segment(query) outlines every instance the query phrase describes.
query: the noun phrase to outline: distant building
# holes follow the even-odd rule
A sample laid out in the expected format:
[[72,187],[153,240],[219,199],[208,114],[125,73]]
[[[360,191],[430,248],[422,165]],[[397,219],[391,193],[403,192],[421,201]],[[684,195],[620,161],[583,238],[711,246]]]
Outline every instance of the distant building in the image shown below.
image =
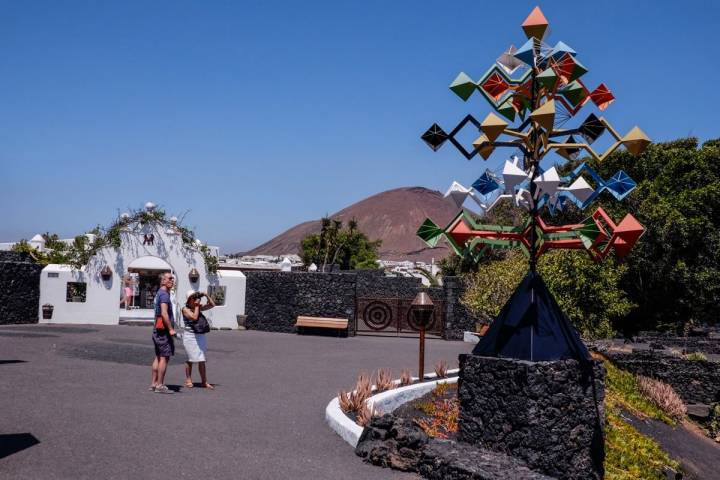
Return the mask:
[[237,258],[231,258],[225,259],[219,263],[219,270],[259,271],[282,271],[283,267],[283,263],[286,258],[289,262],[292,270],[296,270],[302,267],[303,264],[299,256],[295,254],[288,254],[279,256],[267,255],[262,255],[244,256]]
[[442,285],[442,280],[439,275],[440,269],[435,263],[433,259],[429,265],[424,262],[378,260],[381,269],[385,269],[386,275],[399,276],[419,278],[425,286],[431,286],[428,276],[435,278]]

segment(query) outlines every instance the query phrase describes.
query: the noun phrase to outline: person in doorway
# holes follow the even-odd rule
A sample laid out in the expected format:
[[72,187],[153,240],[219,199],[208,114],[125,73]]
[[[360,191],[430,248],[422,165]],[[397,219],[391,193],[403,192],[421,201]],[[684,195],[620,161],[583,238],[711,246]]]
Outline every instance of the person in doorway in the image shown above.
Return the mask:
[[170,292],[174,284],[174,276],[170,273],[162,273],[160,280],[160,287],[155,297],[154,303],[155,311],[155,324],[153,330],[152,337],[155,349],[155,358],[152,364],[152,382],[149,390],[159,393],[174,393],[164,383],[165,375],[170,356],[174,356],[174,338],[176,334],[174,327],[175,326],[172,301],[171,302]]
[[132,295],[133,291],[131,278],[127,275],[124,279],[124,285],[123,289],[125,309],[130,311],[132,304]]
[[[201,386],[211,390],[215,388],[207,381],[206,366],[206,359],[207,345],[206,334],[209,330],[209,325],[202,312],[213,308],[215,304],[212,298],[205,293],[198,292],[191,290],[187,292],[186,304],[182,311],[184,325],[183,338],[183,343],[187,356],[185,367],[186,378],[184,387],[191,388],[195,387],[192,381],[192,367],[193,363],[197,363],[201,379]],[[203,296],[207,300],[204,305],[201,301]]]

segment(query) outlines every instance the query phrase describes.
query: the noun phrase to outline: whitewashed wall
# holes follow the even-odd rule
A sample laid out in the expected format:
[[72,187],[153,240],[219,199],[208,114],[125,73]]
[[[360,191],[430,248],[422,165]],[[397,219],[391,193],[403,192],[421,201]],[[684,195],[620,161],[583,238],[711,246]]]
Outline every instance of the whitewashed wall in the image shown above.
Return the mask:
[[[158,257],[169,264],[176,278],[176,298],[178,303],[184,304],[185,294],[189,289],[205,291],[209,285],[221,285],[226,287],[226,304],[210,311],[208,317],[216,328],[237,328],[236,315],[245,313],[245,275],[236,271],[223,271],[211,275],[207,274],[203,257],[199,252],[184,247],[180,236],[169,230],[155,226],[146,226],[141,232],[135,233],[128,231],[121,233],[122,243],[120,249],[106,248],[97,253],[81,270],[75,270],[66,265],[48,265],[42,272],[40,286],[40,308],[39,317],[41,323],[112,324],[119,324],[122,275],[126,274],[128,265],[135,259],[146,256]],[[87,282],[87,302],[66,302],[67,282]],[[42,307],[46,303],[54,306],[52,320],[42,320]],[[112,279],[103,281],[99,273],[106,264],[112,271]],[[189,273],[194,268],[201,274],[197,283],[190,283]],[[154,234],[154,245],[143,245],[143,234]],[[55,279],[48,274],[58,274]],[[175,305],[178,313],[181,305]]]
[[[99,274],[87,273],[86,269],[76,270],[67,265],[50,264],[43,269],[40,279],[40,300],[39,323],[111,324],[117,324],[119,320],[120,279],[116,274],[107,282],[102,281]],[[85,282],[87,286],[87,293],[86,302],[66,302],[67,282]],[[43,320],[42,308],[43,304],[50,304],[54,306],[52,320]],[[51,277],[54,273],[58,277]]]

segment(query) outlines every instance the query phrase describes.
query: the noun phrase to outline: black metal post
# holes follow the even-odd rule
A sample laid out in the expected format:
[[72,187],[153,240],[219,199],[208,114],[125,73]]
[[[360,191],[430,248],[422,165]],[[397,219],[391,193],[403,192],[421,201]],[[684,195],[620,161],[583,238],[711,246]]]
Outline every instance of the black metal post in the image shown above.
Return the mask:
[[[530,194],[532,202],[531,207],[531,240],[529,266],[531,273],[536,273],[537,255],[537,218],[538,214],[537,203],[535,197],[537,190],[535,180],[538,175],[537,146],[538,136],[537,127],[531,124],[530,139],[530,147],[525,156],[525,169],[532,168],[532,173],[530,181]],[[531,87],[531,111],[535,110],[539,107],[538,103],[537,86],[537,66],[533,64],[532,69],[531,78],[532,82]],[[537,44],[533,48],[538,49]]]
[[419,364],[418,373],[419,379],[421,382],[424,378],[425,346],[425,337],[426,329],[424,324],[420,327],[419,348]]

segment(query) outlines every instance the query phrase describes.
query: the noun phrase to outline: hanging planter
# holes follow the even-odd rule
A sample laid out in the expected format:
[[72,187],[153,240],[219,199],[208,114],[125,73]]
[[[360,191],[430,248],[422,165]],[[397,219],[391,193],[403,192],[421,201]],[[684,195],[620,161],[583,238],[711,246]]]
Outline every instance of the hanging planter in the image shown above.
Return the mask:
[[194,268],[193,267],[189,273],[188,277],[191,283],[195,283],[198,282],[200,275],[198,271]]
[[100,277],[101,275],[102,280],[107,281],[111,279],[112,275],[112,271],[110,267],[106,265],[107,266],[104,266],[100,272]]

